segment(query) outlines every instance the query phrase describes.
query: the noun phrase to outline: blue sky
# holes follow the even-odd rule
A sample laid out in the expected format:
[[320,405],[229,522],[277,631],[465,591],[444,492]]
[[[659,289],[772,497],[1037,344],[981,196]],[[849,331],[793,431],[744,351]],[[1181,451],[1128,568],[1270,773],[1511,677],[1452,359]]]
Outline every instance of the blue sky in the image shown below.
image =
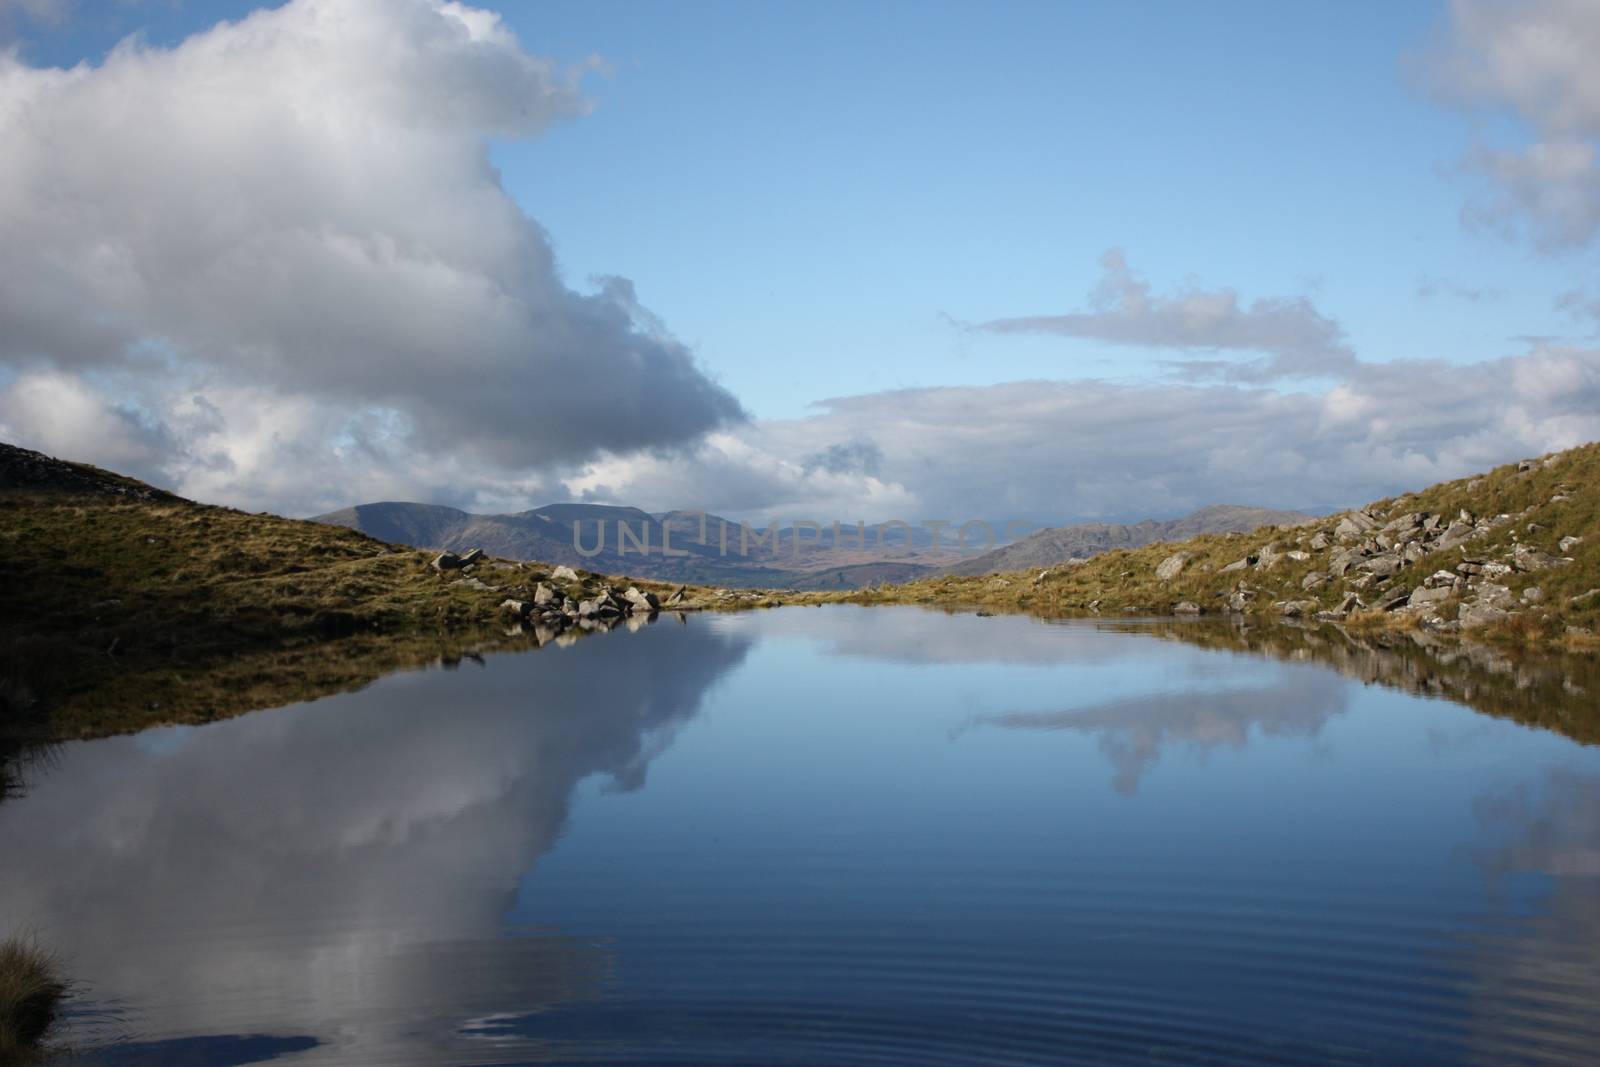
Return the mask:
[[[1304,294],[1343,325],[1362,358],[1476,361],[1521,350],[1520,336],[1574,334],[1576,325],[1552,305],[1587,265],[1542,256],[1461,224],[1467,178],[1453,172],[1473,121],[1428,97],[1414,60],[1444,16],[1443,4],[933,4],[553,3],[496,5],[530,51],[576,67],[597,56],[607,69],[584,80],[595,111],[533,140],[495,145],[507,189],[547,230],[572,282],[618,273],[635,281],[640,297],[759,418],[798,417],[814,400],[889,389],[1078,376],[1142,379],[1167,355],[1063,338],[975,337],[951,324],[1081,307],[1106,249],[1119,246],[1159,292],[1191,282],[1237,288],[1245,298]],[[252,9],[248,3],[78,7],[61,29],[30,34],[28,53],[42,63],[93,61],[128,31],[163,44]],[[1428,280],[1502,295],[1476,301],[1417,291]]]
[[[1215,337],[1141,328],[1114,344],[1103,324],[1017,333],[971,328],[995,320],[1090,314],[1105,252],[1117,248],[1155,301],[1230,292],[1327,325],[1361,365],[1433,362],[1484,367],[1477,406],[1432,438],[1367,440],[1359,479],[1299,491],[1304,478],[1240,485],[1267,504],[1327,504],[1585,437],[1584,408],[1522,409],[1489,435],[1473,429],[1527,357],[1580,359],[1583,383],[1599,318],[1561,309],[1597,288],[1588,185],[1574,191],[1545,174],[1489,177],[1473,152],[1489,145],[1526,168],[1540,144],[1593,146],[1596,122],[1581,103],[1562,110],[1560,93],[1586,101],[1581,47],[1597,22],[1576,0],[1316,5],[1234,1],[1220,4],[1006,3],[493,3],[521,51],[582,75],[583,115],[556,101],[549,128],[482,131],[505,194],[543,230],[568,287],[588,294],[603,276],[628,278],[642,306],[750,416],[739,445],[685,446],[689,429],[557,455],[542,441],[487,442],[503,492],[383,480],[384,490],[471,504],[630,496],[665,483],[736,512],[856,498],[934,505],[907,467],[928,445],[871,428],[885,417],[923,426],[943,415],[886,411],[936,387],[960,388],[1000,433],[1016,428],[990,408],[1010,382],[1095,383],[1149,396],[1153,412],[1196,381],[1173,368],[1218,354]],[[1,22],[30,68],[100,62],[116,41],[137,32],[152,57],[253,8],[249,3],[105,3],[13,0]],[[1247,386],[1260,411],[1295,395],[1317,399],[1320,425],[1368,409],[1376,371],[1214,377],[1190,408],[1215,414]],[[1243,431],[1213,424],[1207,473],[1143,456],[1131,514],[1177,508],[1232,487],[1220,439]],[[396,80],[423,111],[463,89],[409,70],[374,65],[368,81]],[[302,69],[251,39],[263,51],[259,92],[291,96]],[[1498,55],[1499,43],[1551,31],[1577,51],[1563,66],[1536,48]],[[818,474],[817,454],[860,444],[885,462]],[[310,0],[281,14],[290,39],[339,5]],[[426,418],[374,390],[360,396],[380,423]],[[875,413],[847,419],[831,398],[878,398]],[[1556,216],[1567,237],[1540,245],[1527,231]],[[700,394],[696,427],[710,427],[727,404]],[[328,436],[347,460],[362,432],[347,427]],[[0,428],[26,437],[26,421],[0,401]],[[182,437],[156,400],[135,413]],[[34,364],[0,354],[0,375],[25,375]],[[950,475],[976,486],[1004,465]],[[1060,444],[1048,420],[1035,428],[1039,448]],[[1318,462],[1311,443],[1293,442],[1303,468]],[[328,396],[284,379],[279,394]],[[1049,475],[1050,493],[1091,492]],[[219,448],[242,464],[238,432]],[[844,472],[877,482],[820,485]],[[717,467],[737,460],[754,484]],[[1487,202],[1498,225],[1473,224]],[[971,505],[992,515],[1003,500]]]

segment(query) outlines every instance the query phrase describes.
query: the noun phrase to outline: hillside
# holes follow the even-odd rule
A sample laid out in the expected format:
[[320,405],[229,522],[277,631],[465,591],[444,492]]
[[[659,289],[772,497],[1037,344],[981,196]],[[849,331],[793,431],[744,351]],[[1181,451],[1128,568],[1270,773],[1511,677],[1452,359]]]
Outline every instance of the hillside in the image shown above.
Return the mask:
[[1050,567],[1074,558],[1081,559],[1118,548],[1133,549],[1157,542],[1179,541],[1202,535],[1222,533],[1244,533],[1269,525],[1289,526],[1313,520],[1314,516],[1296,512],[1234,505],[1211,505],[1172,521],[1147,520],[1134,524],[1088,523],[1039,530],[1018,541],[944,568],[944,574],[975,575],[1006,571]]
[[[361,679],[392,666],[505,641],[523,631],[525,644],[609,627],[630,616],[628,585],[665,603],[677,586],[603,576],[486,556],[440,566],[431,553],[393,545],[339,526],[198,504],[113,473],[0,443],[0,738],[24,715],[56,714],[50,733],[78,735],[178,721],[202,721],[222,709],[249,710],[238,694],[301,691],[311,648],[315,677]],[[186,691],[179,668],[225,675],[228,689],[198,694]],[[114,700],[101,696],[68,722],[59,715],[110,681],[117,682]],[[369,642],[347,655],[375,665],[353,671],[329,648],[348,641]],[[684,611],[705,604],[712,591],[691,587],[673,606]],[[757,600],[722,595],[715,606],[743,606]],[[139,687],[157,676],[168,678],[147,691]],[[553,599],[534,604],[542,585]]]
[[1208,534],[1181,542],[1112,549],[1087,560],[1041,569],[980,576],[943,576],[851,595],[856,602],[962,604],[1045,614],[1229,615],[1312,620],[1359,628],[1415,628],[1544,646],[1595,647],[1600,618],[1600,444],[1592,444],[1425,489],[1296,526],[1274,526],[1243,534]]

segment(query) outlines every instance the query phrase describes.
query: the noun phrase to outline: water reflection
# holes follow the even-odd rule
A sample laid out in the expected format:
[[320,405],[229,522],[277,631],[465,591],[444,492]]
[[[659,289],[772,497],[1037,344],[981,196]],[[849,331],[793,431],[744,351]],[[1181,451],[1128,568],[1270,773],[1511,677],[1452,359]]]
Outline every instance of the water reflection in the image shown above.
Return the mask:
[[1484,838],[1471,850],[1501,908],[1457,952],[1451,963],[1475,973],[1474,1043],[1487,1062],[1591,1063],[1600,1042],[1600,884],[1600,776],[1557,767],[1539,780],[1506,785],[1482,792],[1474,806]]
[[0,808],[0,832],[8,857],[26,857],[0,880],[0,914],[31,922],[102,1001],[137,1004],[126,1024],[154,1038],[236,1034],[313,1035],[322,1046],[296,1062],[373,1062],[414,1062],[420,1047],[448,1047],[454,1028],[514,1004],[522,1009],[593,996],[612,962],[604,944],[532,931],[503,938],[502,921],[519,882],[561,833],[573,787],[587,775],[610,775],[624,791],[643,785],[650,760],[698,710],[706,690],[746,656],[749,639],[659,626],[638,637],[616,636],[537,655],[490,657],[470,687],[442,671],[398,675],[337,701],[248,716],[201,728],[172,728],[77,746],[24,802]]
[[1234,1063],[1580,1062],[1600,1038],[1591,1007],[1600,991],[1600,753],[1426,696],[1472,697],[1499,715],[1584,734],[1587,677],[1537,663],[1380,644],[1336,631],[1044,622],[894,609],[796,609],[671,623],[527,655],[456,656],[453,669],[394,675],[359,693],[218,723],[63,746],[57,768],[0,811],[0,915],[36,926],[132,1038],[100,1058],[112,1064],[665,1062]]
[[1143,774],[1158,761],[1164,748],[1179,744],[1200,755],[1214,748],[1244,749],[1254,732],[1266,737],[1315,738],[1330,718],[1346,710],[1350,688],[1340,678],[1322,672],[1296,671],[1271,684],[1259,687],[1162,693],[1052,712],[1013,712],[976,717],[972,725],[1015,730],[1076,731],[1096,737],[1099,748],[1116,769],[1112,785],[1121,794],[1134,795]]

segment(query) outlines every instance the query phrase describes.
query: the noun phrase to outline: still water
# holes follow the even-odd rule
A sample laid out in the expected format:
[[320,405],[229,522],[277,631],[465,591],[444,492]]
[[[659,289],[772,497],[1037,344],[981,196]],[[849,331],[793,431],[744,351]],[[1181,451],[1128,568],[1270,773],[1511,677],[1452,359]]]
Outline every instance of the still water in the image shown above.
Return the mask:
[[1201,1064],[1583,1063],[1600,1054],[1600,752],[1556,733],[1343,676],[1321,665],[1205,648],[1127,627],[844,606],[694,618],[460,666],[390,675],[363,690],[217,723],[67,745],[0,814],[0,921],[32,928],[82,982],[71,1033],[85,1063],[120,1064]]

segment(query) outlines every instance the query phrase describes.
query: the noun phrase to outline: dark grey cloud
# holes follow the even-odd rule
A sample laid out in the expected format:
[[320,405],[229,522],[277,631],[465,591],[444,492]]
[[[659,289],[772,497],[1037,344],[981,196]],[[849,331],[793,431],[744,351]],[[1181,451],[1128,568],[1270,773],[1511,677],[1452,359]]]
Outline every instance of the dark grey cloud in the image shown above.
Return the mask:
[[[250,466],[242,409],[265,403],[311,410],[320,441],[346,443],[356,422],[398,461],[439,450],[507,470],[549,469],[613,450],[676,445],[743,416],[739,405],[643,307],[625,279],[608,278],[586,293],[565,284],[545,233],[507,194],[487,156],[489,138],[528,138],[587,109],[572,76],[525,52],[494,14],[430,0],[294,0],[163,49],[125,41],[99,65],[63,70],[30,68],[16,54],[0,54],[0,364],[20,375],[58,375],[113,396],[132,378],[158,418],[203,396],[228,426],[213,444],[235,466]],[[167,454],[172,480],[182,482],[205,444]]]
[[1166,349],[1182,352],[1253,353],[1256,357],[1246,361],[1185,358],[1176,365],[1189,377],[1262,382],[1279,378],[1339,376],[1358,365],[1339,324],[1316,309],[1307,297],[1261,298],[1245,304],[1234,289],[1187,289],[1168,296],[1154,295],[1150,283],[1133,274],[1121,249],[1108,250],[1100,259],[1104,274],[1090,296],[1088,311],[996,319],[979,324],[976,329],[996,333],[1041,333],[1084,338],[1118,345]]

